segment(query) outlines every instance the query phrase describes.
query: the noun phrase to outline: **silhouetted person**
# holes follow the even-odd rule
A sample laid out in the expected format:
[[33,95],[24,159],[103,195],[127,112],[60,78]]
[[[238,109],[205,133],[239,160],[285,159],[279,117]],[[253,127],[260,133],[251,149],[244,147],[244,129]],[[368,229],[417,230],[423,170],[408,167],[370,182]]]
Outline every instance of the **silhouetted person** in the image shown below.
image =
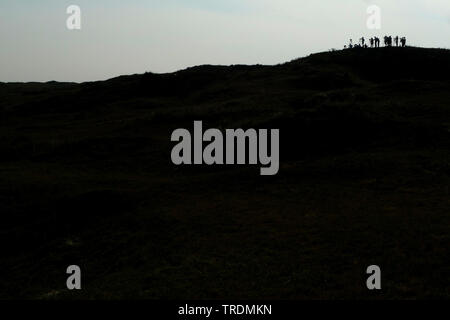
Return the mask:
[[354,40],[350,39],[349,46],[350,49],[353,48],[353,41]]
[[385,36],[384,40],[385,44],[386,47],[390,47],[392,43],[392,37],[390,36]]
[[406,46],[406,37],[402,37],[401,40],[401,46],[404,47]]
[[375,39],[375,47],[378,48],[380,47],[380,39],[377,37],[375,37],[374,41]]
[[397,36],[394,38],[395,44],[395,46],[398,47],[399,45],[399,36]]
[[364,47],[365,43],[365,39],[363,36],[360,40],[361,42],[361,46]]
[[390,47],[392,46],[392,36],[385,36],[384,40],[385,42],[385,46]]
[[373,48],[374,46],[374,40],[375,42],[374,38],[370,38],[369,43],[370,41],[370,47]]

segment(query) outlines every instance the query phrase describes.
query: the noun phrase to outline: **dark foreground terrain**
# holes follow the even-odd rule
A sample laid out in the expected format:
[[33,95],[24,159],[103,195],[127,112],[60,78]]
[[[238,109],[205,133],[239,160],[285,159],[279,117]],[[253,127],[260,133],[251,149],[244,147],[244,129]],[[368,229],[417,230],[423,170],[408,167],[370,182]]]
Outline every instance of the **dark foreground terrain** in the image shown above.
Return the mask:
[[[318,54],[277,66],[203,66],[165,75],[149,74],[125,76],[101,82],[77,84],[67,83],[0,84],[0,215],[1,271],[0,298],[63,299],[179,298],[188,299],[219,298],[341,299],[450,298],[450,195],[450,54],[448,50],[409,48],[382,48],[370,50],[351,50]],[[281,167],[278,176],[261,177],[258,167],[175,167],[170,160],[172,130],[183,127],[192,130],[193,120],[203,120],[204,128],[279,128],[281,137]],[[66,288],[66,267],[73,264],[81,265],[83,291],[69,292]],[[382,271],[382,291],[369,292],[366,287],[366,267],[378,264]]]

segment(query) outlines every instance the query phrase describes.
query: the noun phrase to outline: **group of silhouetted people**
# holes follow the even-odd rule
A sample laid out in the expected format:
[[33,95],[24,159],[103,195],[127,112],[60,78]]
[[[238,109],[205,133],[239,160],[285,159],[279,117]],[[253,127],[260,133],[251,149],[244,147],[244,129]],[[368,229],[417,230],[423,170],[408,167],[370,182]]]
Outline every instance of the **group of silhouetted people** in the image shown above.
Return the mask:
[[406,37],[399,38],[399,36],[397,36],[394,38],[391,37],[393,36],[385,36],[384,38],[384,42],[385,46],[393,46],[393,40],[397,48],[400,44],[401,47],[405,47],[406,45]]
[[[348,48],[370,48],[380,48],[381,39],[375,36],[369,39],[368,43],[366,43],[366,39],[363,37],[359,39],[359,43],[355,44],[353,44],[353,40],[351,38],[349,43]],[[384,39],[384,46],[387,47],[392,47],[394,43],[396,47],[406,47],[406,37],[401,37],[397,36],[393,38],[392,36],[385,36]],[[345,49],[348,46],[344,46]]]

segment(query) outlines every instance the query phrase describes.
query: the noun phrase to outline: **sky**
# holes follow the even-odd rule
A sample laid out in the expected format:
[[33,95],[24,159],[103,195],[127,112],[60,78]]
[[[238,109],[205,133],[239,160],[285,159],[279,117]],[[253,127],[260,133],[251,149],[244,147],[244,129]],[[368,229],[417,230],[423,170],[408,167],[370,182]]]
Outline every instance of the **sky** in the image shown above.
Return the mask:
[[[361,37],[382,36],[386,34],[406,36],[410,45],[429,47],[450,48],[450,0],[223,0],[0,0],[0,82],[59,81],[72,81],[77,82],[102,80],[125,74],[152,72],[158,73],[171,72],[197,65],[208,64],[230,65],[235,64],[278,64],[317,52],[343,48],[351,37],[355,41]],[[69,16],[65,11],[70,4],[81,7],[81,30],[69,30],[65,24]],[[367,26],[367,8],[371,5],[377,5],[381,10],[381,30],[370,30]]]

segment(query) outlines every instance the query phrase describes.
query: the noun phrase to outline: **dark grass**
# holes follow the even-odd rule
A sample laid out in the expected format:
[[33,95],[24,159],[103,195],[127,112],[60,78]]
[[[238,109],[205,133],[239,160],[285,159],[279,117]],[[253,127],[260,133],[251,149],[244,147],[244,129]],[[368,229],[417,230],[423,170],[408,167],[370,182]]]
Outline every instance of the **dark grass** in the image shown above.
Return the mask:
[[[449,298],[450,269],[449,265],[450,89],[450,54],[447,50],[412,48],[370,49],[318,54],[278,66],[202,66],[170,74],[146,74],[121,77],[102,82],[78,84],[0,84],[0,208],[2,223],[0,227],[2,283],[0,289],[0,298],[63,299],[179,298],[184,299],[373,299]],[[170,160],[170,134],[178,127],[192,128],[193,120],[204,120],[204,128],[281,128],[281,170],[276,177],[260,177],[258,167],[174,167]],[[81,265],[83,274],[83,291],[69,293],[65,288],[65,269],[72,264]],[[380,264],[383,274],[381,292],[369,292],[365,286],[365,269],[372,264]]]

